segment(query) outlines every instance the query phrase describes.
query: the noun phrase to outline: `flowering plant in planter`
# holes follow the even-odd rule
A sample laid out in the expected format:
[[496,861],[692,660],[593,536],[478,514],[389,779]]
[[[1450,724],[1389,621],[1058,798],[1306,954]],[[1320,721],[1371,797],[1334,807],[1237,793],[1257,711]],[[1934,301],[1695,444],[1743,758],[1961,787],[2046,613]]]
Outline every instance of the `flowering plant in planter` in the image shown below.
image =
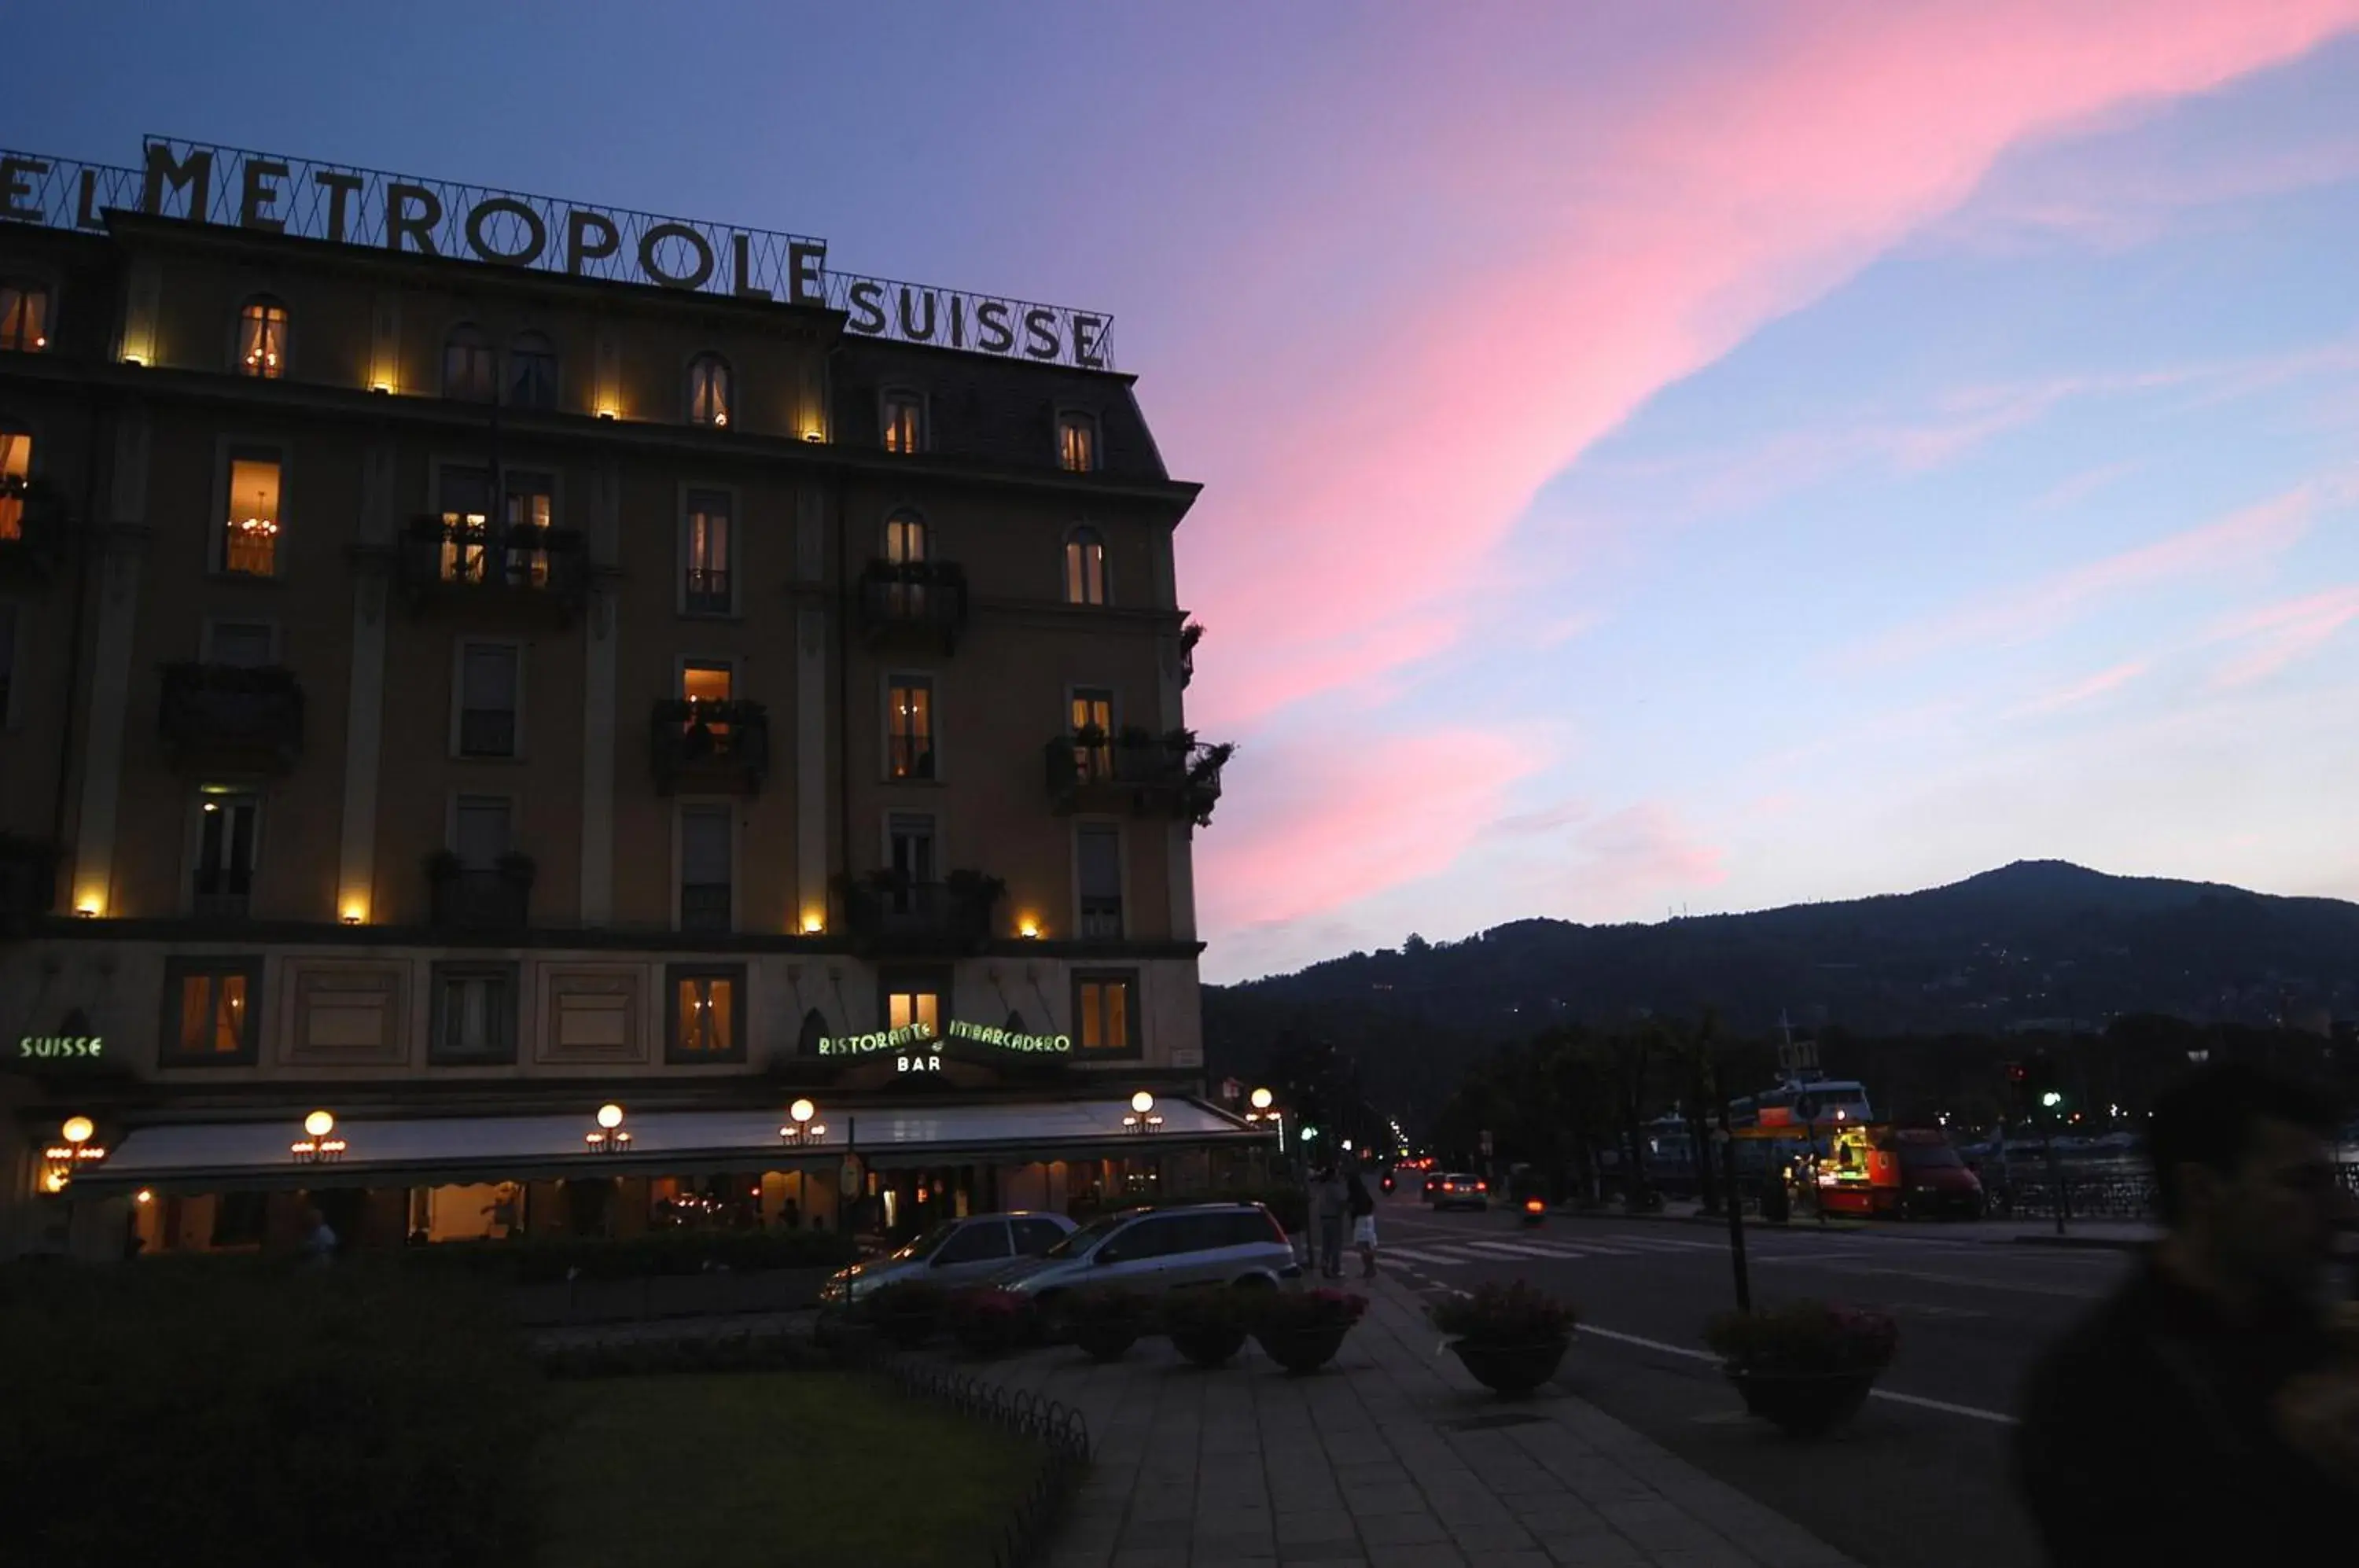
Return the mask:
[[1254,1318],[1248,1304],[1235,1288],[1215,1286],[1176,1289],[1166,1294],[1158,1314],[1158,1325],[1182,1356],[1202,1367],[1216,1367],[1229,1360],[1242,1345]]
[[944,1302],[944,1317],[953,1336],[970,1352],[984,1356],[999,1355],[1012,1346],[1027,1328],[1031,1312],[1030,1299],[1016,1292],[985,1283],[952,1292]]
[[1494,1282],[1481,1286],[1473,1295],[1448,1299],[1429,1308],[1429,1317],[1437,1330],[1457,1340],[1486,1345],[1519,1346],[1563,1341],[1570,1335],[1577,1318],[1572,1305],[1519,1280],[1504,1286]]
[[1292,1375],[1309,1375],[1334,1358],[1351,1327],[1364,1316],[1369,1304],[1366,1297],[1328,1288],[1305,1291],[1288,1290],[1267,1293],[1253,1312],[1253,1332],[1263,1351]]
[[1073,1341],[1093,1359],[1107,1362],[1120,1359],[1147,1328],[1151,1317],[1149,1301],[1138,1291],[1114,1284],[1082,1288],[1043,1306],[1043,1315],[1052,1315],[1070,1326]]
[[1890,1362],[1897,1347],[1897,1325],[1888,1314],[1806,1300],[1753,1312],[1719,1313],[1707,1323],[1706,1342],[1732,1370],[1756,1374],[1790,1376],[1880,1372]]

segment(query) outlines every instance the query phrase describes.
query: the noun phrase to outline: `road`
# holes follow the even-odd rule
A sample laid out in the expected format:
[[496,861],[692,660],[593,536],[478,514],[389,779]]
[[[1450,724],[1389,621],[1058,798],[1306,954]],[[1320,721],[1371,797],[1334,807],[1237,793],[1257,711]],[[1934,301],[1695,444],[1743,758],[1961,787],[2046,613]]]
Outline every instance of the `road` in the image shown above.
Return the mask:
[[2110,1290],[2133,1264],[2127,1253],[1946,1239],[1934,1236],[1820,1232],[1807,1223],[1746,1231],[1756,1303],[1808,1296],[1885,1309],[1900,1322],[1900,1348],[1868,1407],[1847,1430],[1821,1443],[1796,1443],[1747,1417],[1701,1343],[1704,1319],[1734,1303],[1725,1230],[1691,1222],[1551,1217],[1534,1229],[1506,1212],[1432,1214],[1405,1192],[1385,1202],[1378,1217],[1384,1267],[1431,1293],[1522,1278],[1576,1302],[1583,1331],[1560,1377],[1564,1387],[1875,1568],[1989,1568],[2039,1560],[2007,1472],[2010,1418],[2021,1379],[2038,1351]]

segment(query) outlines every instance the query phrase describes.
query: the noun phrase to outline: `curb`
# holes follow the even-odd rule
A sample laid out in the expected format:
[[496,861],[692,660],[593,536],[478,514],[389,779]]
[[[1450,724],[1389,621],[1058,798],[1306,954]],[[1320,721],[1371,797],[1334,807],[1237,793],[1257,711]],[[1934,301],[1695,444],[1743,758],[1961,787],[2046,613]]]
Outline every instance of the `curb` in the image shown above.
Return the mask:
[[2011,1244],[2087,1249],[2139,1250],[2150,1245],[2155,1238],[2082,1236],[2026,1234],[2014,1236]]
[[[1743,1224],[1748,1234],[1826,1235],[1905,1240],[1930,1239],[1988,1246],[2032,1245],[2098,1249],[2136,1250],[2149,1245],[2156,1237],[2058,1236],[2043,1234],[2020,1234],[2013,1236],[1947,1236],[1937,1230],[1906,1230],[1847,1218],[1821,1225],[1815,1219],[1797,1219],[1782,1224],[1747,1215]],[[1549,1212],[1566,1217],[1698,1225],[1725,1233],[1727,1221],[1724,1215],[1612,1213],[1559,1208]]]

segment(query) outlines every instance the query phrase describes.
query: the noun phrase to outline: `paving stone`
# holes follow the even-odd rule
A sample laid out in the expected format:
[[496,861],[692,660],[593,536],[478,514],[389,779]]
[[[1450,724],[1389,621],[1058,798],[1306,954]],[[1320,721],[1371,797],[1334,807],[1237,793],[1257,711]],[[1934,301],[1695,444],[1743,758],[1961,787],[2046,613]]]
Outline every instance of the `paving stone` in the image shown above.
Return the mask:
[[1362,1518],[1356,1522],[1360,1539],[1369,1546],[1439,1542],[1450,1540],[1450,1534],[1440,1519],[1429,1513],[1419,1511],[1376,1515]]

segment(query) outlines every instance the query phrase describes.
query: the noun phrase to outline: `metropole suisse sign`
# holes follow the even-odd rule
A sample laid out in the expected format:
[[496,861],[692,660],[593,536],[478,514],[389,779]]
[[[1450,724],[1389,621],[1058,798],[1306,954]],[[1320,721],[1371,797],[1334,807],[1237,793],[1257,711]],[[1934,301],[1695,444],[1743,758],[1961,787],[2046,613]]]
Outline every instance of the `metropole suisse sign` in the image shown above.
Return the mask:
[[819,1039],[817,1053],[823,1057],[861,1057],[893,1053],[898,1073],[940,1072],[946,1044],[980,1048],[985,1052],[1070,1058],[1072,1047],[1071,1036],[1028,1034],[953,1018],[945,1034],[938,1034],[929,1024],[914,1023],[882,1031]]
[[853,334],[1098,370],[1110,369],[1108,315],[830,270],[824,239],[680,219],[149,136],[136,169],[0,150],[0,218],[58,228],[103,231],[107,211],[117,210],[387,250],[842,311]]

